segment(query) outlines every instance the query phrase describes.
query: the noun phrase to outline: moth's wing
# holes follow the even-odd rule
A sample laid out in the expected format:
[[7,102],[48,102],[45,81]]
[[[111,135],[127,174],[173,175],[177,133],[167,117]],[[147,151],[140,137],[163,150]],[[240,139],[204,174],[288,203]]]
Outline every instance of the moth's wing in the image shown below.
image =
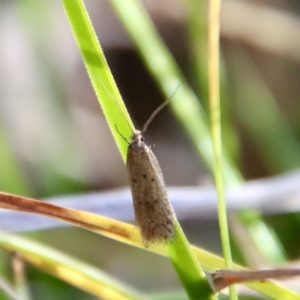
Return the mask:
[[152,165],[152,162],[148,154],[147,147],[135,149],[134,148],[131,152],[129,148],[127,159],[127,165],[128,175],[130,183],[135,213],[137,225],[141,227],[144,222],[148,219],[147,209],[146,205],[151,203],[151,195],[153,192],[153,185],[151,185],[151,181],[155,170]]
[[137,224],[140,228],[142,236],[145,241],[156,241],[169,239],[173,235],[174,231],[173,220],[174,214],[169,202],[165,185],[160,167],[156,158],[149,147],[144,147],[137,150],[129,151],[127,159],[127,168],[130,181],[136,219]]

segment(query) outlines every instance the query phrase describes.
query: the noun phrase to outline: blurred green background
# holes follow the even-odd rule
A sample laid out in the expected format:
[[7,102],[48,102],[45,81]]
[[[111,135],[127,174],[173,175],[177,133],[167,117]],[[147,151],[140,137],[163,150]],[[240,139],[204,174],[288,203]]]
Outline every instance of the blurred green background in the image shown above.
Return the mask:
[[[60,1],[0,1],[0,190],[36,198],[128,186],[126,170],[112,138],[85,71]],[[257,179],[279,174],[300,167],[300,161],[300,20],[299,16],[300,8],[298,1],[234,1],[223,1],[221,33],[222,57],[222,81],[221,91],[223,115],[223,137],[233,159],[237,164],[246,179]],[[133,285],[147,291],[155,292],[161,289],[179,289],[180,285],[167,260],[95,235],[79,229],[70,228],[52,230],[27,234],[103,269]],[[115,79],[137,128],[141,128],[149,116],[164,99],[161,95],[107,1],[85,1]],[[184,132],[169,111],[165,109],[154,121],[145,135],[148,144],[156,144],[155,152],[160,162],[167,186],[178,186],[212,184],[212,179]],[[207,57],[202,51],[201,65],[196,64],[195,55],[202,49],[194,48],[191,37],[193,33],[189,24],[192,16],[188,6],[192,1],[167,0],[162,2],[147,0],[143,2],[158,30],[191,84],[203,106],[207,107],[207,90],[198,82],[206,80],[205,70]],[[89,296],[37,270],[29,267],[28,274],[32,287],[33,299],[94,299]],[[279,235],[289,259],[298,259],[300,246],[296,243],[299,229],[299,214],[272,216],[267,219]],[[190,240],[212,251],[220,253],[217,221],[192,221],[182,224]],[[9,269],[3,253],[3,270]],[[204,19],[200,19],[199,27],[205,30]],[[154,265],[147,264],[148,260],[155,261]]]

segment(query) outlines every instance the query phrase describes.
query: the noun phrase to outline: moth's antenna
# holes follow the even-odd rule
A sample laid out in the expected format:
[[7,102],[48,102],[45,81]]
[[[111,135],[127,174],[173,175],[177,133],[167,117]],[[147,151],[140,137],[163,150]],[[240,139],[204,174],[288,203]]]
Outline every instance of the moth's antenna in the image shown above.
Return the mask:
[[115,125],[116,130],[123,139],[126,143],[127,142],[128,145],[130,145],[130,143],[122,134],[119,130],[117,126]]
[[179,83],[177,87],[175,90],[167,100],[160,105],[151,115],[144,125],[141,132],[143,132],[142,133],[146,131],[149,125],[152,121],[157,115],[165,106],[169,104],[170,101],[175,94],[178,90],[180,87]]

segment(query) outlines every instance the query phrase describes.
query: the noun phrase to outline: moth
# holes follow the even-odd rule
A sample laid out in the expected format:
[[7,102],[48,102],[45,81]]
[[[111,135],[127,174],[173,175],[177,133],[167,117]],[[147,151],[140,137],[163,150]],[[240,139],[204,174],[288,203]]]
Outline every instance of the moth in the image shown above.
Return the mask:
[[139,227],[143,242],[146,246],[150,243],[168,241],[172,239],[175,233],[175,229],[174,224],[175,214],[170,204],[161,169],[157,160],[151,149],[145,143],[142,133],[145,132],[148,126],[156,115],[165,107],[178,88],[169,99],[168,99],[154,111],[143,127],[142,131],[136,130],[132,136],[128,148],[126,164],[132,193],[136,224]]
[[[179,84],[176,89],[170,97],[153,112],[143,127],[142,131],[135,130],[131,137],[131,141],[128,141],[119,131],[116,126],[116,129],[124,140],[128,143],[128,147],[126,164],[132,193],[136,224],[139,228],[145,246],[152,243],[170,240],[174,236],[175,228],[173,221],[175,220],[175,214],[170,204],[167,193],[161,169],[157,160],[151,149],[145,143],[142,134],[147,128],[156,115],[167,105],[179,88]],[[115,101],[114,98],[105,87],[100,80],[99,82],[103,88],[107,90],[108,95]]]
[[136,222],[137,226],[139,227],[142,238],[145,245],[148,245],[149,241],[153,243],[172,239],[175,231],[173,222],[174,218],[174,213],[169,201],[161,169],[155,156],[149,147],[145,143],[141,131],[135,131],[132,136],[132,140],[128,147],[127,158],[127,169],[130,183]]

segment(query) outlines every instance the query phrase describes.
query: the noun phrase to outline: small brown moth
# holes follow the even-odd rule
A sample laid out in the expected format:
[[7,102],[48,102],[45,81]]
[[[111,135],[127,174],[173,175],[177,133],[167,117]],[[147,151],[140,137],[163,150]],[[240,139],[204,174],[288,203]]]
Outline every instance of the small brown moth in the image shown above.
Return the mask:
[[146,246],[151,242],[160,242],[169,240],[174,236],[175,230],[173,222],[175,215],[169,201],[161,169],[155,156],[149,147],[145,143],[142,134],[147,128],[150,123],[160,110],[166,105],[172,96],[156,109],[145,124],[142,131],[135,131],[132,136],[128,149],[127,156],[127,168],[133,200],[136,223],[140,230],[143,242]]
[[139,227],[144,244],[146,245],[150,242],[156,242],[170,240],[173,236],[175,231],[173,223],[174,213],[169,201],[161,169],[157,160],[150,148],[145,143],[142,135],[140,131],[136,131],[132,137],[132,141],[128,147],[127,160],[127,167],[133,200],[134,209],[137,226]]
[[296,269],[279,269],[257,270],[247,270],[243,271],[226,269],[218,270],[212,273],[211,274],[213,282],[214,290],[216,293],[229,286],[229,285],[243,282],[248,281],[263,281],[269,279],[281,278],[285,277],[298,276],[300,275],[300,269],[294,268]]
[[[147,128],[153,119],[169,102],[178,89],[179,84],[173,94],[161,105],[154,111],[143,127],[142,131],[135,130],[131,138],[130,143],[119,131],[119,133],[128,144],[127,158],[126,162],[133,200],[136,223],[140,230],[144,245],[147,246],[151,242],[160,242],[169,240],[174,236],[175,230],[173,222],[175,215],[169,201],[162,173],[158,162],[155,156],[149,147],[145,143],[142,134]],[[115,101],[114,97],[107,91],[111,98]],[[100,84],[106,89],[105,87],[100,80]]]

